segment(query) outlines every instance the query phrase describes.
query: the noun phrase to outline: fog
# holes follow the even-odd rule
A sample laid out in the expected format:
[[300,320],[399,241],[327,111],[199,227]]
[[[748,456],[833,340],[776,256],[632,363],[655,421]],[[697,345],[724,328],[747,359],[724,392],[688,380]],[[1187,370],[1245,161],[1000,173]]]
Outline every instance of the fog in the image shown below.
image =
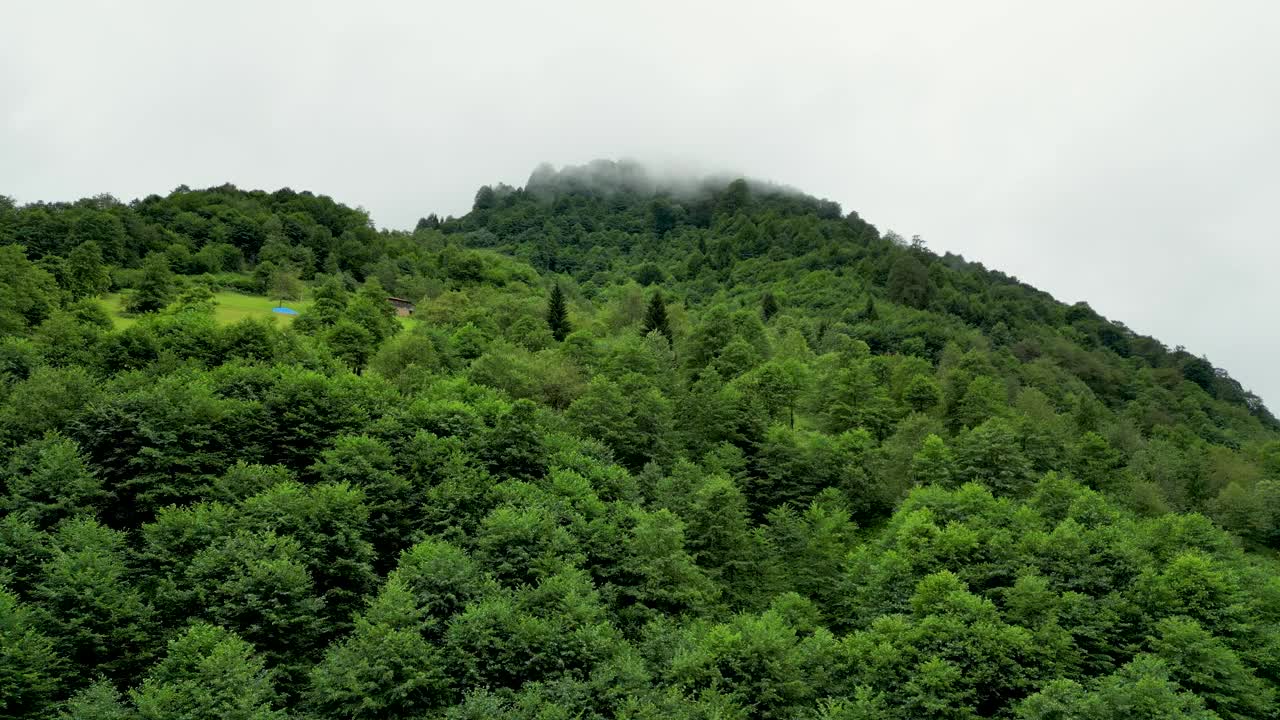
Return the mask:
[[22,201],[68,199],[107,191],[125,200],[186,185],[310,189],[368,209],[382,227],[410,227],[419,216],[465,212],[478,185],[523,183],[538,163],[579,164],[595,158],[632,158],[685,174],[742,173],[840,202],[883,229],[922,236],[933,250],[958,252],[1160,339],[1207,356],[1276,407],[1280,402],[1276,291],[1269,278],[1280,264],[1272,217],[1280,192],[1280,43],[1280,5],[1267,2],[890,3],[653,2],[633,5],[551,1],[538,3],[54,2],[10,4],[0,25],[0,191]]

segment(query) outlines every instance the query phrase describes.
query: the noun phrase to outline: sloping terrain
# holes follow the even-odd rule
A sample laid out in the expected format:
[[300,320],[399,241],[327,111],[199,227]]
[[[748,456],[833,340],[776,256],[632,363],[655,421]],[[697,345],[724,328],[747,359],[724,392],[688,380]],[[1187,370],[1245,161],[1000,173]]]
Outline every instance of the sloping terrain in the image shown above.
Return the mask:
[[[1280,431],[1263,403],[1210,363],[960,257],[881,231],[855,214],[787,188],[730,178],[674,182],[634,165],[601,161],[582,168],[536,170],[524,188],[482,187],[464,218],[425,217],[413,232],[377,230],[365,213],[309,193],[182,188],[125,205],[107,197],[0,210],[0,713],[11,717],[140,718],[1275,718],[1280,646]],[[289,293],[306,285],[305,312],[288,326],[254,317],[220,323],[215,292]],[[121,292],[131,322],[118,330],[97,297]],[[397,323],[387,295],[418,300],[413,324]]]

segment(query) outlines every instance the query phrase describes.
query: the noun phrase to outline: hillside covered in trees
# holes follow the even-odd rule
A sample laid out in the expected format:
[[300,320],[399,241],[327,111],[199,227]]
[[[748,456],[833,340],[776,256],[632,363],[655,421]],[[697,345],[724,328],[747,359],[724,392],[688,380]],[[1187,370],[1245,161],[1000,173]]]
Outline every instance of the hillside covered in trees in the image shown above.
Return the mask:
[[[581,168],[537,168],[524,188],[482,187],[465,217],[424,217],[413,231],[378,230],[366,213],[309,192],[182,188],[126,204],[106,196],[56,204],[0,205],[0,717],[115,719],[573,718],[838,720],[995,717],[1043,720],[1280,718],[1280,426],[1261,401],[1211,363],[959,256],[939,256],[828,201],[742,178],[667,182],[632,164],[600,161]],[[308,298],[298,320],[218,322],[215,292]],[[117,324],[101,297],[121,292],[131,322]],[[412,319],[396,319],[388,295],[417,302]]]

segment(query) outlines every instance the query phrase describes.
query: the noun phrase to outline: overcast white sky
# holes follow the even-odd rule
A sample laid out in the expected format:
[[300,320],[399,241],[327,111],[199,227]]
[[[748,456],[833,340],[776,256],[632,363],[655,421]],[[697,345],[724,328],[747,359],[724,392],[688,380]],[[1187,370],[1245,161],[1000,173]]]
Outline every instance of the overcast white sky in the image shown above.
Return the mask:
[[428,212],[461,214],[481,183],[522,183],[541,160],[560,165],[621,156],[706,170],[735,170],[836,200],[878,225],[1009,272],[1069,302],[1082,299],[1135,329],[1207,356],[1280,410],[1276,211],[1280,204],[1280,4],[1273,0],[1201,2],[664,2],[402,2],[31,2],[6,3],[0,23],[0,192],[25,201],[75,198],[107,191],[125,200],[186,185],[310,189],[368,209],[380,226],[407,227]]

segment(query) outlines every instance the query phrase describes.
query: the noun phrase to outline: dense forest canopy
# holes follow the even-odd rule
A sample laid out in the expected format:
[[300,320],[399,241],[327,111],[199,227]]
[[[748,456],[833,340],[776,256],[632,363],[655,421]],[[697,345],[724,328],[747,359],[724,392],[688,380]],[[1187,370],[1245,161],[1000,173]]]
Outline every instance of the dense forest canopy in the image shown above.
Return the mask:
[[[1280,658],[1280,427],[1261,400],[1209,362],[967,260],[880,229],[836,204],[768,183],[731,178],[668,179],[634,164],[598,161],[582,168],[537,168],[524,187],[483,186],[463,218],[425,216],[412,232],[376,228],[367,214],[311,192],[181,188],[126,204],[105,195],[67,203],[0,204],[0,716],[20,718],[777,718],[827,720],[859,718],[1276,718]],[[308,303],[294,322],[220,314],[217,298],[229,291]],[[413,318],[397,319],[388,295],[416,301]]]

